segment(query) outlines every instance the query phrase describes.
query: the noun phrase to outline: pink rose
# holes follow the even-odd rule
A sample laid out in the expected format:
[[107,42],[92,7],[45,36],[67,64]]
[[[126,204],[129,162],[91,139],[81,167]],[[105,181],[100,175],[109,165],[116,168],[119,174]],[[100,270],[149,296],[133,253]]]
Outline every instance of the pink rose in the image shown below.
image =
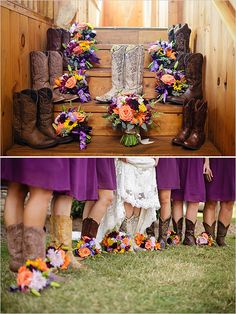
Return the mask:
[[77,82],[75,77],[73,76],[69,78],[66,82],[65,87],[70,88],[68,89],[72,89],[76,84],[76,82]]
[[168,74],[164,74],[161,78],[161,81],[165,84],[170,85],[174,84],[176,80],[175,80],[174,76]]
[[77,54],[82,54],[83,53],[83,49],[79,46],[76,46],[73,50],[74,53]]

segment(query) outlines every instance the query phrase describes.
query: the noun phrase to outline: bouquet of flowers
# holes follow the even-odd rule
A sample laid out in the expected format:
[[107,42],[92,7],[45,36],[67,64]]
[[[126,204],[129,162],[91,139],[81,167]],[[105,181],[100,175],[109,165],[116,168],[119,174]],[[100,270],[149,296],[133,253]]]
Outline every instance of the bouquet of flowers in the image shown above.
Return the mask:
[[92,127],[88,126],[87,122],[88,122],[89,115],[79,108],[74,107],[74,108],[70,107],[67,111],[64,106],[62,107],[63,111],[55,118],[53,125],[57,135],[62,136],[62,137],[71,135],[76,141],[79,141],[80,147],[80,149],[84,149],[88,146],[86,145],[91,142],[91,135]]
[[39,258],[35,260],[27,260],[25,264],[19,268],[17,276],[17,285],[11,286],[9,291],[14,292],[18,291],[22,292],[26,292],[30,291],[32,293],[36,296],[40,296],[40,291],[49,286],[56,287],[60,287],[59,283],[55,280],[56,276],[48,269],[46,262]]
[[135,244],[137,246],[141,249],[145,251],[148,250],[148,251],[161,250],[160,243],[152,236],[153,237],[148,237],[143,234],[137,233],[134,238]]
[[197,236],[196,240],[196,244],[200,246],[208,245],[209,246],[213,246],[215,244],[212,236],[207,234],[206,232],[202,232],[199,236]]
[[66,255],[67,249],[59,248],[57,248],[53,246],[49,246],[46,251],[46,263],[48,268],[57,268],[63,270],[67,269],[70,263],[70,260],[67,254]]
[[74,249],[74,254],[77,256],[84,258],[89,256],[93,256],[97,255],[101,253],[101,247],[99,243],[97,242],[95,238],[92,238],[85,236],[78,241],[75,251]]
[[138,144],[140,140],[140,129],[147,131],[149,127],[153,127],[154,123],[152,118],[156,115],[151,111],[155,103],[150,103],[141,96],[139,95],[134,94],[127,96],[120,95],[116,98],[113,98],[112,103],[108,105],[108,112],[103,116],[112,122],[113,128],[121,128],[125,133],[122,137],[120,142],[125,146],[134,146]]
[[112,253],[112,252],[117,253],[122,253],[132,251],[132,242],[131,237],[122,232],[114,231],[112,231],[104,236],[104,237],[101,244],[104,251]]
[[159,96],[156,101],[162,101],[165,103],[168,95],[180,96],[182,94],[187,90],[188,86],[185,75],[184,75],[183,71],[180,71],[176,70],[177,66],[177,63],[176,63],[173,70],[169,69],[164,69],[162,65],[159,68],[158,72],[156,73],[157,77],[157,85],[155,89]]
[[96,31],[95,31],[93,26],[89,23],[80,23],[74,22],[76,23],[73,23],[69,30],[70,34],[71,32],[71,37],[74,39],[81,40],[94,41],[94,39],[96,36]]
[[180,242],[180,240],[178,236],[175,231],[171,230],[168,230],[167,235],[167,243],[170,245],[178,245]]
[[161,65],[165,68],[172,68],[174,63],[176,62],[177,53],[175,50],[175,43],[173,42],[169,43],[169,42],[159,40],[151,46],[149,47],[148,52],[150,54],[153,61],[149,64],[150,71],[155,72],[159,71],[158,70]]
[[69,73],[67,73],[63,74],[60,78],[55,79],[55,84],[54,88],[58,88],[61,93],[64,94],[71,94],[78,95],[80,101],[83,103],[90,101],[91,99],[87,82],[85,72],[84,70],[72,71],[72,67],[68,66]]

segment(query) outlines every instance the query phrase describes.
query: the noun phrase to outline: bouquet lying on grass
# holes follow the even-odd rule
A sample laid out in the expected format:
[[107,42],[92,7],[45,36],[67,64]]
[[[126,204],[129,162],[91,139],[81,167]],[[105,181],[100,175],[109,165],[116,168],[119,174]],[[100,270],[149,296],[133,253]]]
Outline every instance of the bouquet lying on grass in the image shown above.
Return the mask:
[[86,113],[78,107],[78,108],[74,107],[74,108],[71,107],[67,110],[64,106],[62,107],[63,111],[55,118],[53,125],[57,135],[64,137],[69,135],[73,137],[74,140],[79,142],[80,148],[81,150],[86,148],[87,146],[91,141],[91,135],[92,127],[89,126],[88,123],[89,114]]
[[159,250],[161,249],[160,244],[155,238],[156,237],[148,237],[143,234],[137,233],[134,238],[135,244],[135,246],[141,249],[142,250],[146,251],[146,250],[150,251]]
[[46,263],[48,268],[51,268],[65,270],[67,269],[70,263],[70,260],[67,254],[66,253],[68,249],[64,248],[57,248],[53,246],[49,246],[46,251]]
[[114,231],[111,232],[105,235],[101,243],[103,251],[111,253],[123,253],[132,251],[132,240],[130,236],[122,232]]
[[124,131],[125,134],[122,137],[120,142],[125,146],[134,146],[141,142],[140,130],[148,131],[148,128],[154,126],[153,117],[158,114],[153,112],[154,103],[150,103],[141,96],[140,95],[132,94],[133,95],[126,96],[120,95],[112,100],[112,103],[108,105],[108,112],[103,116],[112,122],[112,127],[115,129],[119,128]]
[[212,236],[207,234],[206,232],[202,232],[199,236],[197,236],[196,240],[196,244],[200,246],[205,246],[205,245],[209,246],[213,246],[215,244],[214,240]]
[[75,256],[78,256],[83,258],[87,257],[92,256],[92,257],[101,253],[101,247],[99,243],[97,242],[95,238],[91,238],[86,236],[83,236],[78,242],[75,250],[74,251]]
[[88,84],[86,79],[85,70],[81,70],[73,71],[72,70],[71,66],[68,65],[68,68],[69,72],[64,74],[59,78],[55,79],[55,84],[54,88],[58,88],[61,93],[64,94],[70,94],[77,95],[79,99],[77,99],[83,103],[85,103],[91,100],[91,97],[89,91]]
[[180,241],[179,237],[176,232],[172,230],[168,230],[167,235],[167,243],[170,245],[177,245],[181,242]]

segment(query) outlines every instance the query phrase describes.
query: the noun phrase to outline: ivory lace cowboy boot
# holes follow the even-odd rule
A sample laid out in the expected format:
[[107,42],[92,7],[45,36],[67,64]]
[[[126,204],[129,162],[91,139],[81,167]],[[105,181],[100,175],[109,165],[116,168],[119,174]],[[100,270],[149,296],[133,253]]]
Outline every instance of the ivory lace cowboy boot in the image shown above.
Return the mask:
[[175,221],[172,217],[173,228],[177,235],[178,235],[180,242],[182,241],[182,237],[183,223],[183,217],[181,217],[176,223]]
[[67,256],[69,257],[71,266],[75,269],[79,269],[85,267],[81,264],[80,264],[73,254],[72,247],[72,220],[69,216],[61,215],[51,215],[50,220],[50,245],[54,246],[56,248],[63,246],[67,249]]
[[187,23],[186,23],[182,25],[180,24],[176,25],[176,26],[174,29],[174,37],[176,44],[176,51],[179,52],[187,53],[190,51],[189,46],[189,42],[191,31],[191,29],[189,28]]
[[101,96],[98,96],[94,99],[101,103],[107,103],[111,102],[112,98],[115,97],[123,90],[124,86],[124,70],[125,52],[127,45],[113,45],[111,49],[112,65],[112,87],[110,91]]
[[159,233],[158,242],[159,242],[162,249],[165,249],[167,245],[167,234],[170,222],[171,217],[170,217],[167,219],[163,221],[160,216],[159,221]]
[[23,256],[24,262],[28,260],[28,259],[33,260],[38,258],[45,259],[46,250],[45,243],[46,238],[44,229],[40,227],[28,226],[24,226],[23,237]]
[[189,137],[185,140],[182,146],[185,148],[195,150],[199,149],[204,143],[205,141],[205,132],[204,130],[207,113],[207,103],[203,101],[197,100],[195,103],[193,113],[193,127]]
[[185,233],[185,237],[183,243],[185,245],[192,246],[196,245],[196,239],[194,235],[195,228],[196,222],[194,223],[190,220],[186,218],[185,219],[186,226]]
[[216,243],[220,246],[227,246],[225,242],[225,239],[229,226],[230,225],[226,226],[222,223],[222,222],[218,220],[217,226],[217,230]]
[[183,107],[182,126],[181,130],[178,133],[175,138],[172,139],[172,144],[182,146],[185,140],[189,137],[192,130],[193,124],[193,112],[195,101],[196,100],[192,99],[189,101],[185,101]]
[[189,85],[187,90],[182,95],[178,96],[167,96],[167,101],[182,105],[185,100],[189,100],[193,98],[196,99],[202,99],[203,95],[202,88],[202,72],[203,58],[202,54],[198,53],[187,53],[184,58],[185,72],[186,78],[188,85]]
[[[42,88],[45,87],[53,89],[52,87],[53,87],[54,83],[51,87],[49,81],[49,54],[48,52],[36,51],[32,51],[30,54],[31,72],[33,89],[37,89],[37,90]],[[60,91],[53,91],[53,102],[60,102],[64,101],[64,97],[58,92]],[[62,69],[60,73],[60,77],[62,74]]]
[[13,118],[14,138],[17,143],[23,145],[27,145],[33,148],[38,149],[48,148],[57,145],[57,141],[45,135],[39,131],[36,125],[37,121],[38,107],[37,109],[38,96],[37,92],[33,90],[27,89],[29,90],[24,90],[19,93],[14,93],[13,98]]
[[215,230],[216,222],[217,221],[213,222],[211,226],[205,222],[203,222],[203,225],[206,233],[210,236],[212,236],[212,237],[215,241]]
[[19,223],[21,224],[16,224],[8,226],[6,229],[7,244],[10,258],[9,265],[10,270],[14,272],[17,272],[19,268],[23,265],[24,261],[23,260],[22,246],[23,240],[23,223]]
[[124,84],[124,89],[122,92],[123,95],[136,94],[142,94],[143,87],[142,84],[143,79],[144,63],[144,46],[142,45],[128,45],[125,52],[125,63]]

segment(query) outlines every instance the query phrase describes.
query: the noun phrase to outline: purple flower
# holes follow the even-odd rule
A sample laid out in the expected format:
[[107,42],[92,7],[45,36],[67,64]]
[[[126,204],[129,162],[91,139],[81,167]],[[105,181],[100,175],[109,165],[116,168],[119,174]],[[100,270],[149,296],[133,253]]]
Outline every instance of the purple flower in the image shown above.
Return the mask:
[[35,289],[37,291],[42,290],[45,286],[46,288],[47,283],[47,279],[43,276],[42,272],[34,270],[33,271],[33,272],[30,284],[29,283],[29,288],[31,289]]

